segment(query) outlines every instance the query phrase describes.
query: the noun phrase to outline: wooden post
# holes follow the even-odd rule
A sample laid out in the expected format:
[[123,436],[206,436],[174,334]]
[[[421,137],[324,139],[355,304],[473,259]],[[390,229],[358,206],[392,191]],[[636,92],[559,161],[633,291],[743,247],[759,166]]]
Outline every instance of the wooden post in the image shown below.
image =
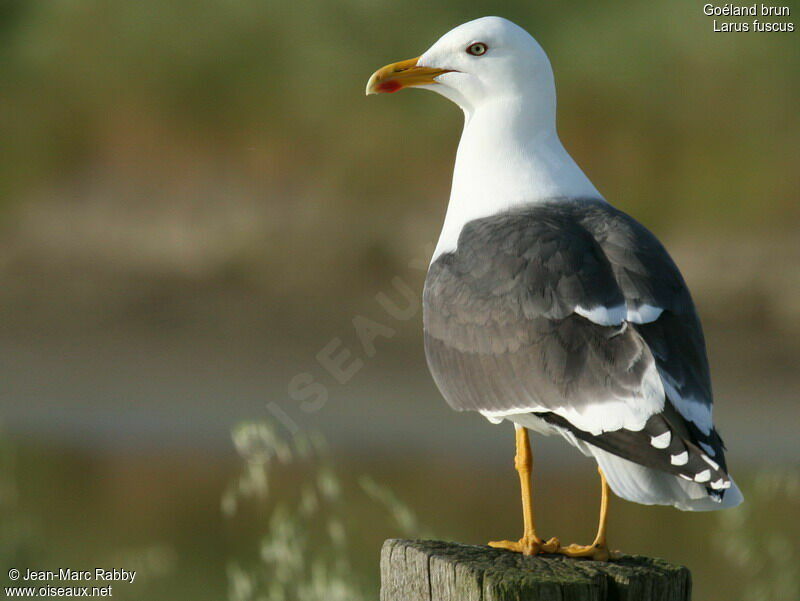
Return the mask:
[[384,543],[381,555],[381,601],[685,601],[691,599],[691,576],[688,569],[662,560],[638,556],[626,556],[612,562],[596,562],[553,555],[529,557],[503,550],[438,541],[415,541],[391,539]]

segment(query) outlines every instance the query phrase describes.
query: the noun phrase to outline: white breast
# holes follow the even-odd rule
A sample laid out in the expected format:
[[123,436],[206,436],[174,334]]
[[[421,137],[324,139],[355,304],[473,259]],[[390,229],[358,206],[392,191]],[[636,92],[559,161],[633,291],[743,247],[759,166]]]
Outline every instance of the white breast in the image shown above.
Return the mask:
[[460,232],[465,224],[475,219],[492,215],[521,205],[561,198],[602,198],[595,187],[565,150],[558,136],[554,125],[525,112],[523,107],[510,106],[507,102],[484,106],[467,116],[457,154],[449,203],[443,227],[432,261],[443,253],[455,250]]

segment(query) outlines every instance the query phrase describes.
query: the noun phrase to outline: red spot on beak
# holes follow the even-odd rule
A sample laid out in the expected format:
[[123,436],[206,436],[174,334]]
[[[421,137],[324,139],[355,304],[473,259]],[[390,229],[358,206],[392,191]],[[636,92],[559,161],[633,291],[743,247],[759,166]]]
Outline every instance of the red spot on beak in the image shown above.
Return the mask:
[[392,93],[397,91],[403,87],[398,81],[394,80],[388,80],[377,85],[377,91],[384,93]]

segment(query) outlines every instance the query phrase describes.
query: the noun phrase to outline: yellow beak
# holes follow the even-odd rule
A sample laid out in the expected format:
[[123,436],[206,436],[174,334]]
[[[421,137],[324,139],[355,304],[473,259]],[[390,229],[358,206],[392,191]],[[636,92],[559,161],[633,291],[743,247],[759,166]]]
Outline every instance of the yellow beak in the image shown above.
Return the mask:
[[371,75],[366,87],[366,94],[391,93],[407,87],[424,85],[437,83],[434,78],[444,73],[450,72],[451,70],[417,66],[418,57],[411,59],[386,65]]

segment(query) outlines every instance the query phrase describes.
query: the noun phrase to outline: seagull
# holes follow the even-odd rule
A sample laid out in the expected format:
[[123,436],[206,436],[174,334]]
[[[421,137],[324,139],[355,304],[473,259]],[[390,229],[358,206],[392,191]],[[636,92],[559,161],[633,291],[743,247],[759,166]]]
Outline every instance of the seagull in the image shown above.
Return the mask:
[[[523,512],[523,538],[490,542],[491,546],[531,555],[553,553],[605,561],[615,556],[608,548],[606,530],[610,489],[619,497],[643,504],[669,505],[691,512],[738,506],[743,497],[727,470],[725,447],[712,419],[712,391],[703,331],[687,285],[668,252],[648,229],[605,200],[565,149],[557,134],[555,80],[547,54],[528,32],[503,17],[484,17],[455,27],[419,57],[387,65],[370,76],[367,95],[417,87],[436,92],[459,105],[466,119],[456,155],[451,192],[442,230],[428,270],[423,293],[425,351],[430,371],[444,398],[453,409],[477,411],[493,423],[513,422],[516,441],[515,467],[520,481]],[[562,545],[557,538],[541,539],[536,532],[531,491],[532,457],[528,433],[557,434],[597,462],[601,483],[600,517],[596,537],[591,545]]]

